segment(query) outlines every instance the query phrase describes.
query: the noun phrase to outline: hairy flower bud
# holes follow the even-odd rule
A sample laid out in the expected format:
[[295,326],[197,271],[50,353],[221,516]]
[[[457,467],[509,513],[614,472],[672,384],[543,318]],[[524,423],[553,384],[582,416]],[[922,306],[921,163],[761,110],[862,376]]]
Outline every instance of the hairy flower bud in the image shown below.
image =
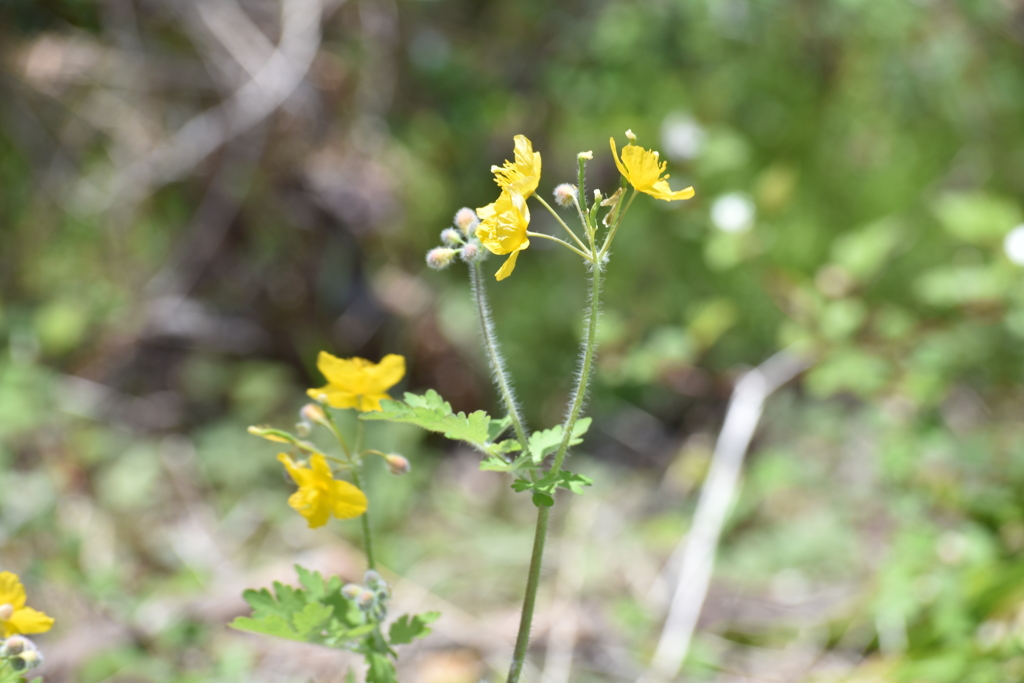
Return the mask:
[[442,231],[440,236],[443,244],[448,247],[456,247],[463,244],[463,235],[460,231],[453,228],[447,228]]
[[458,251],[454,249],[442,247],[438,247],[430,250],[427,254],[426,259],[427,265],[431,268],[437,270],[441,270],[446,268],[451,265]]
[[566,208],[572,206],[577,197],[577,188],[572,184],[564,183],[557,186],[554,190],[554,196],[556,204],[561,207]]
[[398,454],[386,454],[384,458],[391,473],[395,475],[402,475],[407,473],[411,470],[411,466],[407,458]]
[[0,646],[0,656],[8,656],[21,654],[23,651],[35,649],[34,643],[23,636],[15,634],[6,639]]
[[343,586],[341,590],[342,595],[348,599],[353,600],[357,598],[363,591],[363,587],[356,584],[350,583]]
[[374,606],[376,596],[374,592],[370,590],[363,589],[356,598],[357,605],[361,610],[368,611]]
[[583,160],[593,160],[593,151],[587,151],[585,152],[580,152],[578,155],[578,159]]
[[2,604],[0,607],[0,621],[7,621],[12,617],[14,613],[14,609],[13,605],[9,604]]
[[25,651],[13,658],[12,663],[15,669],[21,671],[35,668],[41,665],[43,661],[43,657],[39,651],[35,649]]
[[376,570],[370,569],[365,572],[364,577],[364,584],[369,587],[375,589],[382,585],[386,585],[386,583],[381,575]]
[[488,251],[482,249],[478,242],[473,241],[467,244],[461,249],[460,254],[463,261],[467,263],[474,263],[481,262],[487,258]]
[[475,211],[468,207],[463,207],[455,214],[454,221],[455,226],[459,228],[462,232],[468,236],[472,236],[480,221]]

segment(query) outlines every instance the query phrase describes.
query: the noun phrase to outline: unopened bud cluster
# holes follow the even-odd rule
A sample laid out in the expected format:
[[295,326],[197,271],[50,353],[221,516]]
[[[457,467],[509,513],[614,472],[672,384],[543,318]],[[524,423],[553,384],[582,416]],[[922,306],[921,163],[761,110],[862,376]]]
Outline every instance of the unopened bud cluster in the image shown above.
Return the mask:
[[33,669],[41,665],[43,661],[42,655],[35,644],[29,639],[21,635],[12,635],[4,640],[0,640],[0,668],[8,666],[15,671],[25,671]]
[[342,593],[344,597],[355,602],[359,609],[365,613],[373,621],[380,622],[384,621],[387,615],[387,603],[391,596],[391,590],[389,584],[374,570],[368,570],[364,576],[364,580],[362,584],[349,583],[342,587]]
[[447,228],[442,231],[440,237],[443,246],[436,247],[427,252],[426,259],[427,264],[431,269],[442,270],[452,265],[457,257],[468,263],[478,262],[486,258],[486,252],[476,236],[476,229],[481,222],[473,209],[464,206],[455,215],[453,223],[454,227]]

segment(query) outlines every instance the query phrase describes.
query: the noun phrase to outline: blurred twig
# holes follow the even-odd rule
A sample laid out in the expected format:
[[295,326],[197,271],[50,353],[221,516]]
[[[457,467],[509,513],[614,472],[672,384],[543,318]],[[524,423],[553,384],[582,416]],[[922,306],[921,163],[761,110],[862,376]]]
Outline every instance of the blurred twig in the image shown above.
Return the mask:
[[[282,0],[281,38],[278,45],[257,69],[252,63],[260,51],[259,46],[241,54],[237,41],[225,45],[225,50],[237,58],[248,72],[256,68],[252,76],[223,102],[195,116],[145,156],[113,171],[113,177],[99,187],[91,184],[83,185],[79,194],[87,208],[102,211],[117,201],[138,200],[154,187],[181,177],[230,140],[251,129],[278,109],[302,83],[319,48],[321,37],[321,22],[324,10],[323,0]],[[216,38],[223,36],[222,23],[212,19],[224,15],[222,2],[217,5],[222,10],[220,14],[207,12],[203,17]],[[229,14],[236,17],[245,14],[239,9]],[[248,35],[257,29],[250,30],[235,35]]]
[[742,463],[761,416],[765,398],[809,366],[807,359],[784,349],[743,376],[736,384],[714,453],[709,473],[701,492],[691,529],[681,542],[682,560],[671,605],[652,661],[647,671],[639,678],[639,683],[664,683],[675,678],[688,652],[694,631],[707,594],[716,550],[727,515],[735,498]]

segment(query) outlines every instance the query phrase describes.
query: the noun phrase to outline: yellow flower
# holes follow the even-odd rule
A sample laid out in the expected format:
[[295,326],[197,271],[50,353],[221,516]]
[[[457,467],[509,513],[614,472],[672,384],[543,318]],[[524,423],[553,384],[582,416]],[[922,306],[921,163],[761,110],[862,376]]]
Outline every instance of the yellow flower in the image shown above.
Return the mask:
[[26,593],[17,575],[10,572],[0,572],[0,625],[3,631],[3,637],[7,638],[15,634],[30,634],[46,632],[53,626],[54,619],[41,612],[25,606],[26,598]]
[[331,515],[339,519],[348,519],[360,516],[366,511],[368,504],[365,494],[358,488],[348,482],[335,479],[324,455],[317,453],[310,458],[310,467],[295,463],[288,455],[281,453],[278,458],[300,489],[289,497],[289,505],[307,519],[310,528],[317,528],[325,525]]
[[476,234],[486,248],[493,253],[500,255],[511,254],[496,274],[496,280],[503,280],[513,272],[519,252],[529,247],[527,232],[530,216],[526,201],[522,195],[503,191],[497,201],[485,207],[476,210],[481,223],[477,228]]
[[533,151],[531,141],[522,135],[515,135],[514,142],[515,162],[505,161],[504,167],[492,166],[491,170],[495,175],[495,181],[502,190],[520,194],[525,199],[530,197],[535,191],[538,185],[541,173],[541,153]]
[[636,190],[665,201],[684,200],[693,197],[695,193],[692,186],[673,193],[667,181],[669,175],[661,176],[667,166],[667,162],[661,162],[657,151],[647,150],[633,143],[634,136],[627,132],[631,142],[623,148],[620,161],[614,138],[610,139],[611,148],[616,165],[619,171]]
[[318,358],[317,367],[326,378],[329,384],[317,389],[308,389],[307,394],[315,400],[325,402],[333,408],[355,408],[362,412],[381,410],[380,400],[390,398],[386,391],[402,379],[405,373],[405,360],[403,356],[394,354],[386,355],[378,365],[361,358],[341,359],[321,350]]

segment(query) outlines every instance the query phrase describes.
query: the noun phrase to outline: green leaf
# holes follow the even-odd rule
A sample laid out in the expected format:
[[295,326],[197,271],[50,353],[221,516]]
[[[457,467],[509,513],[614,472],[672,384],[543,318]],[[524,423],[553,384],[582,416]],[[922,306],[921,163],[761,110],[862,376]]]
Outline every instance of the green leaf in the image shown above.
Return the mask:
[[479,470],[484,471],[509,472],[513,470],[513,463],[509,463],[499,457],[489,457],[481,462]]
[[321,632],[331,618],[334,611],[332,607],[316,602],[310,602],[300,611],[295,614],[292,619],[296,632],[306,640],[314,641],[324,637]]
[[532,496],[533,503],[538,507],[552,507],[554,503],[554,497],[548,493],[539,491],[535,491]]
[[304,642],[304,638],[295,631],[284,617],[275,614],[258,617],[237,617],[229,626],[237,630],[263,634],[297,641]]
[[[558,425],[549,429],[537,431],[531,434],[528,444],[530,455],[534,463],[539,463],[547,456],[557,451],[563,436],[563,425]],[[588,430],[592,422],[590,416],[577,420],[573,427],[572,436],[568,446],[577,445],[582,442],[582,437]]]
[[559,473],[558,483],[558,487],[564,488],[576,494],[582,494],[584,487],[593,485],[593,480],[587,476],[578,474],[564,470]]
[[532,499],[535,505],[549,507],[554,504],[554,493],[557,488],[563,488],[580,495],[585,487],[594,484],[591,478],[565,470],[561,470],[557,474],[551,473],[536,481],[531,481],[524,478],[516,479],[511,486],[517,493],[529,490],[533,491]]
[[506,416],[501,419],[491,419],[488,430],[488,441],[494,442],[511,426],[512,422],[511,416]]
[[392,645],[411,643],[415,639],[424,637],[432,631],[426,626],[440,617],[440,612],[433,611],[413,616],[403,615],[391,625],[389,632],[389,638]]
[[366,677],[367,683],[397,683],[396,671],[394,666],[390,659],[385,655],[374,652],[369,652],[364,655],[368,666]]
[[450,405],[435,390],[429,390],[423,397],[410,393],[404,395],[404,401],[385,400],[381,402],[382,410],[362,413],[359,418],[366,420],[379,420],[413,424],[427,430],[444,434],[447,438],[464,441],[484,450],[488,441],[492,419],[483,411],[477,411],[467,415],[463,413],[453,413]]

